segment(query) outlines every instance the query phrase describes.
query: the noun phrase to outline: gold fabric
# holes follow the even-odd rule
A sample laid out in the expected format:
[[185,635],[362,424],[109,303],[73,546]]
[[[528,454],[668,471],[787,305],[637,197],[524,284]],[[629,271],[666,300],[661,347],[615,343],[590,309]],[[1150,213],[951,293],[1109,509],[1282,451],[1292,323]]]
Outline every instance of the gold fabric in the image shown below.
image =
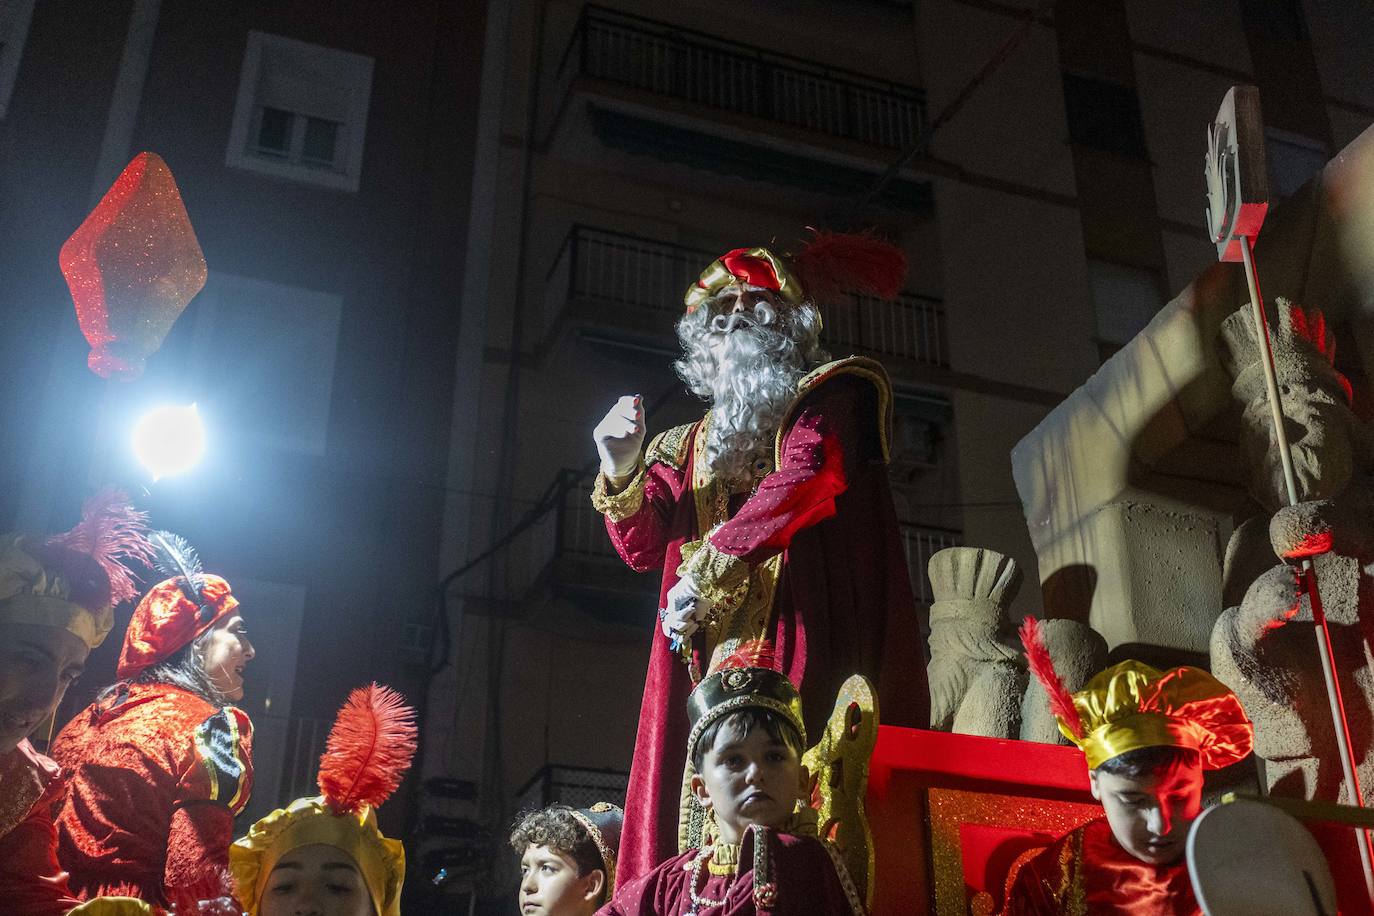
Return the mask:
[[815,745],[801,758],[810,778],[810,802],[818,819],[816,829],[822,839],[834,842],[833,851],[845,862],[844,879],[853,879],[862,894],[865,904],[870,904],[873,896],[874,862],[872,836],[864,804],[869,772],[869,763],[876,740],[879,721],[878,703],[875,691],[865,677],[856,674],[849,677],[841,687],[823,733]]
[[[729,285],[743,283],[742,279],[736,276],[725,266],[723,258],[718,258],[703,270],[698,280],[689,287],[684,296],[684,302],[687,312],[692,312]],[[777,293],[784,301],[794,306],[803,302],[804,296],[800,283],[781,259],[764,247],[756,247],[745,250],[744,255],[768,261],[780,283]]]
[[64,576],[45,569],[39,561],[25,550],[26,538],[21,535],[7,535],[0,542],[0,623],[24,624],[56,627],[73,633],[92,649],[100,645],[111,630],[114,621],[113,608],[108,604],[92,610],[69,600],[71,588]]
[[689,423],[677,426],[658,434],[651,441],[645,453],[644,461],[646,465],[651,466],[656,463],[663,463],[678,471],[685,469],[692,432],[698,423]]
[[295,849],[316,844],[332,846],[348,854],[359,868],[378,916],[400,916],[400,895],[405,869],[405,853],[401,842],[384,837],[377,828],[374,812],[368,808],[360,815],[335,815],[320,796],[294,800],[287,808],[274,811],[253,825],[248,834],[231,845],[229,859],[239,901],[249,916],[258,916],[261,899],[271,872],[282,858]]
[[598,473],[594,483],[591,498],[594,508],[613,522],[619,522],[631,517],[639,511],[643,503],[646,468],[642,460],[628,482],[619,492],[614,493],[610,492],[611,482],[604,472]]
[[140,899],[128,897],[96,897],[67,912],[67,916],[152,916],[159,911],[150,904]]
[[1217,769],[1237,762],[1250,754],[1253,746],[1253,727],[1236,696],[1225,685],[1200,668],[1181,667],[1162,672],[1135,660],[1127,660],[1097,675],[1072,698],[1083,725],[1083,737],[1075,736],[1060,719],[1060,731],[1084,751],[1090,769],[1129,751],[1156,746],[1190,747],[1200,752],[1204,769]]
[[[698,540],[683,544],[678,576],[690,575],[704,597],[712,602],[713,608],[703,628],[708,672],[745,642],[766,638],[782,562],[781,552],[751,568],[745,561],[719,551],[709,540],[710,535],[730,518],[729,505],[734,494],[748,492],[748,484],[740,485],[717,476],[710,469],[703,452],[712,415],[708,412],[693,442],[692,487]],[[766,476],[776,465],[775,461],[762,470]]]

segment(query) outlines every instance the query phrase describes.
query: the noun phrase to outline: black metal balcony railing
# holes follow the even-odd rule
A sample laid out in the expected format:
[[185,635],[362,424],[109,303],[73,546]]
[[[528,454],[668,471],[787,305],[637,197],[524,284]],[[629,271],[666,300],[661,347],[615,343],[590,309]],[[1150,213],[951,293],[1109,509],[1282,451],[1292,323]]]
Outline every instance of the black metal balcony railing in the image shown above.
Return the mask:
[[[554,546],[555,557],[572,557],[584,560],[604,560],[620,562],[606,532],[603,518],[590,503],[591,483],[575,483],[568,488],[556,514]],[[928,605],[933,598],[927,572],[930,557],[939,550],[962,544],[959,532],[900,521],[900,531],[916,602]],[[565,469],[564,474],[573,475],[568,479],[576,479],[580,472]]]
[[920,90],[752,46],[591,5],[585,7],[558,70],[558,81],[563,89],[577,76],[591,77],[723,111],[780,123],[827,135],[894,149],[907,148],[925,124],[925,100]]
[[[567,309],[578,301],[613,307],[618,318],[638,319],[624,322],[644,328],[660,328],[665,335],[681,311],[682,296],[687,288],[719,253],[689,248],[584,226],[573,226],[547,278],[544,307],[547,327],[553,328]],[[857,296],[825,305],[822,343],[835,352],[859,352],[885,359],[908,360],[926,365],[947,367],[943,304],[936,298],[904,293],[892,301]]]

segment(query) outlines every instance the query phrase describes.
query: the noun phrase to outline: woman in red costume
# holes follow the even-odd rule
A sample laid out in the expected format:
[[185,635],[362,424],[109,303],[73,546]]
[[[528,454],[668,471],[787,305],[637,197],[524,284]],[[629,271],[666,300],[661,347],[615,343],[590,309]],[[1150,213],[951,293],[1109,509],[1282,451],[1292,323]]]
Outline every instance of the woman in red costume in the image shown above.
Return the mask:
[[113,605],[137,596],[132,578],[120,559],[146,560],[152,551],[144,536],[143,515],[133,511],[123,495],[109,490],[87,503],[81,523],[69,533],[44,540],[11,534],[0,540],[0,901],[5,912],[41,916],[61,915],[77,904],[57,859],[53,813],[67,787],[56,763],[36,751],[27,739],[30,733],[54,713],[67,689],[79,676],[89,652],[103,641],[113,624]]
[[243,697],[243,668],[255,655],[236,602],[225,579],[203,572],[190,546],[174,535],[159,531],[151,537],[159,552],[158,568],[169,577],[151,589],[137,606],[126,634],[117,670],[118,680],[62,730],[52,746],[53,757],[72,773],[71,790],[58,820],[60,862],[71,873],[71,885],[82,898],[124,894],[163,906],[182,900],[209,900],[227,894],[227,850],[233,839],[233,817],[246,805],[251,788],[251,723],[246,714],[229,704]]
[[1205,671],[1187,666],[1161,672],[1134,660],[1124,661],[1095,676],[1081,691],[1070,695],[1054,671],[1035,620],[1029,617],[1021,630],[1032,672],[1045,688],[1062,733],[1085,753],[1093,795],[1103,804],[1104,815],[1068,833],[1040,852],[1029,854],[1011,870],[1004,916],[1201,916],[1184,859],[1190,823],[1200,814],[1204,771],[1231,765],[1250,755],[1254,729],[1233,692]]

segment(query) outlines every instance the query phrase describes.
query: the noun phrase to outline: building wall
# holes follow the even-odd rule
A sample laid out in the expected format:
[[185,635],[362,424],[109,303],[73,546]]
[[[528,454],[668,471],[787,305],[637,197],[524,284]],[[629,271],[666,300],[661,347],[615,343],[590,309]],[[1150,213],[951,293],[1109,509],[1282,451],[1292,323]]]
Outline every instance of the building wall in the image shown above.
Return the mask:
[[[296,615],[300,644],[260,639],[245,705],[259,721],[330,718],[350,689],[376,677],[420,699],[425,645],[407,624],[431,624],[458,315],[453,305],[461,286],[474,124],[468,116],[481,58],[482,5],[421,2],[398,10],[365,3],[39,3],[33,13],[11,102],[0,128],[0,234],[6,253],[1,293],[7,389],[27,396],[5,398],[5,428],[18,431],[0,458],[0,511],[6,522],[41,528],[68,525],[91,485],[113,480],[137,492],[141,474],[126,454],[127,423],[144,407],[162,398],[196,400],[209,420],[210,455],[185,479],[167,479],[140,500],[157,524],[184,534],[198,547],[207,567],[263,597],[304,594],[300,609],[244,604],[245,619],[266,638],[282,617]],[[125,385],[103,382],[85,370],[86,352],[57,263],[57,250],[114,176],[95,174],[134,9],[152,20],[145,79],[131,98],[127,150],[113,149],[119,169],[137,150],[154,150],[166,160],[177,180],[211,273],[207,290],[190,305],[142,378]],[[357,191],[335,190],[225,165],[247,40],[253,30],[369,57],[372,69],[363,162]],[[306,302],[336,302],[337,340],[317,347]],[[98,652],[75,704],[112,678],[118,635]],[[280,312],[243,325],[258,299],[233,300],[234,285],[252,290],[281,290]],[[320,434],[302,439],[282,419],[300,416],[320,423]],[[265,684],[284,672],[295,681],[273,706]],[[323,375],[323,398],[288,383]],[[320,372],[297,361],[321,358],[333,366]],[[259,367],[288,384],[264,385]],[[245,340],[225,328],[249,329],[257,339]]]

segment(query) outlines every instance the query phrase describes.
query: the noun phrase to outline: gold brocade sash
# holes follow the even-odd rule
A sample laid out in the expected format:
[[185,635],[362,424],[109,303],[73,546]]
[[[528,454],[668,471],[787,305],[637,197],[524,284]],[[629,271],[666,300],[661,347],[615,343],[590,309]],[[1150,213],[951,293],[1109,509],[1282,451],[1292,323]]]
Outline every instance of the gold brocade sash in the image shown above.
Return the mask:
[[0,756],[0,837],[4,836],[26,819],[45,790],[44,783],[36,765],[30,761],[21,748],[17,747],[8,753]]
[[[780,553],[750,569],[747,588],[741,588],[731,603],[713,609],[702,630],[708,664],[703,670],[710,671],[720,660],[733,652],[743,643],[769,637],[768,629],[778,580],[782,565],[782,557]],[[744,491],[712,473],[705,459],[704,447],[712,417],[709,411],[693,441],[692,489],[696,512],[696,535],[699,540],[705,538],[719,526],[729,520],[729,504],[732,496]],[[774,469],[771,455],[766,467],[756,474],[754,485]]]

